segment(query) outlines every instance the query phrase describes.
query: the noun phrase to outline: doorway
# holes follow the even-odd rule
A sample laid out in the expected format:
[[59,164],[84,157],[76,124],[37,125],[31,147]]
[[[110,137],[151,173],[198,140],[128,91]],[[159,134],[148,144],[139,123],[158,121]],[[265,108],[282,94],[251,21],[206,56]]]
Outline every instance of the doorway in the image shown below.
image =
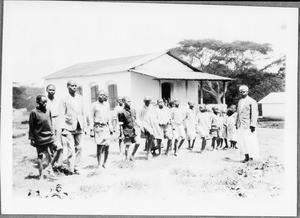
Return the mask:
[[161,95],[163,100],[169,102],[171,99],[171,91],[172,85],[169,83],[162,83],[161,88],[162,93]]

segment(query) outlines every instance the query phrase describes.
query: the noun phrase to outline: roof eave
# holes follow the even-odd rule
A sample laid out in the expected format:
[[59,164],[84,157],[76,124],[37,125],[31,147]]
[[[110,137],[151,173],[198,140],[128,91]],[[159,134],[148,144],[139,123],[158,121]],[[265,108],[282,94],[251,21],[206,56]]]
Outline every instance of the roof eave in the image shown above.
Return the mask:
[[197,72],[202,72],[202,71],[196,68],[190,64],[178,57],[173,54],[169,51],[165,53],[167,54],[174,58],[183,64],[190,68],[194,71]]

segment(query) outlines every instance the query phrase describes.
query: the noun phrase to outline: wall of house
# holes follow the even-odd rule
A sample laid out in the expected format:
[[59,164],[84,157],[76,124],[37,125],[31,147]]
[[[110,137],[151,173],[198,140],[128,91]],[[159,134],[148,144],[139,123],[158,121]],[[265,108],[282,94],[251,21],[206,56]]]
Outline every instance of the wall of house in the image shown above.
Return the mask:
[[98,84],[98,90],[103,90],[108,93],[108,85],[113,84],[117,84],[118,96],[122,96],[126,95],[131,96],[131,89],[128,87],[131,87],[130,73],[126,71],[124,72],[120,72],[114,73],[104,74],[93,76],[80,77],[70,78],[50,79],[45,79],[45,88],[49,84],[54,84],[56,87],[56,96],[59,101],[63,96],[68,95],[67,82],[72,79],[78,83],[78,86],[82,86],[82,93],[84,101],[85,109],[88,113],[90,112],[91,98],[91,87]]
[[[186,81],[166,80],[161,80],[161,84],[166,82],[170,83],[172,87],[171,90],[171,99],[177,99],[180,101],[181,105],[185,105],[188,103],[186,102],[193,101],[196,105],[198,102],[198,82],[196,81]],[[161,99],[161,90],[159,90],[159,95]]]
[[284,118],[284,110],[285,112],[284,104],[280,103],[281,104],[267,103],[262,103],[262,116],[268,118]]
[[131,95],[130,95],[133,107],[138,108],[140,108],[143,104],[143,100],[145,96],[149,96],[153,101],[157,101],[160,97],[159,86],[159,82],[152,77],[140,74],[135,73],[131,73]]
[[164,54],[158,58],[151,61],[140,66],[136,67],[136,69],[150,70],[157,71],[161,71],[159,72],[166,71],[174,71],[189,72],[193,72],[193,70],[167,54]]

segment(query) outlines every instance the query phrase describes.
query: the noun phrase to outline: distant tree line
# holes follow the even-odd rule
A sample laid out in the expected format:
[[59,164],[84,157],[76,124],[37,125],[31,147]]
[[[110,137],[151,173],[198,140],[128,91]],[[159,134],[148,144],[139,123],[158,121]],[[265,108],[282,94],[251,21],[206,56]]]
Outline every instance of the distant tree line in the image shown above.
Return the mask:
[[[285,56],[279,58],[259,69],[256,65],[257,61],[261,61],[267,58],[272,49],[270,44],[262,44],[246,41],[236,41],[229,43],[212,39],[204,39],[202,40],[184,40],[178,43],[178,47],[171,49],[172,54],[184,60],[201,71],[212,74],[233,78],[234,80],[226,84],[227,87],[223,87],[223,82],[204,82],[203,87],[204,93],[204,103],[221,103],[221,99],[224,94],[223,89],[228,90],[225,94],[227,104],[237,104],[239,98],[238,87],[239,85],[244,84],[248,85],[250,89],[249,95],[258,101],[260,100],[271,92],[283,92],[285,89]],[[269,69],[274,66],[277,66],[278,72],[270,74]]]
[[45,94],[44,88],[25,86],[21,86],[19,87],[13,87],[13,108],[16,109],[25,108],[29,111],[36,107],[36,96],[40,94]]

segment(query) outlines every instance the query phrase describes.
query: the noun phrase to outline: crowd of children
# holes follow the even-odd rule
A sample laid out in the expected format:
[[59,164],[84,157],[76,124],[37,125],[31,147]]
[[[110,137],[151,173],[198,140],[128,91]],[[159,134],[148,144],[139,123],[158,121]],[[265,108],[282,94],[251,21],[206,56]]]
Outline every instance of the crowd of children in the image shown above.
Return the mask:
[[[43,168],[42,163],[43,155],[47,155],[49,166],[45,169],[48,169],[50,174],[54,174],[52,170],[55,162],[57,162],[56,166],[68,175],[79,174],[80,153],[82,149],[81,140],[84,129],[83,119],[89,117],[90,135],[97,146],[97,154],[98,166],[101,166],[101,157],[104,153],[104,160],[101,167],[105,168],[109,153],[109,147],[111,142],[110,138],[114,137],[118,137],[120,155],[123,155],[122,145],[125,144],[125,158],[133,161],[141,142],[141,138],[145,138],[145,150],[148,158],[149,154],[156,156],[162,155],[162,148],[165,148],[164,156],[168,154],[172,149],[177,157],[178,151],[186,140],[188,145],[187,149],[193,150],[197,140],[201,144],[199,152],[201,153],[205,151],[209,141],[211,141],[211,150],[228,149],[237,149],[236,116],[236,108],[234,104],[225,110],[214,106],[211,109],[205,105],[199,105],[198,109],[193,102],[188,102],[188,107],[180,106],[180,102],[176,99],[169,102],[162,100],[152,101],[149,96],[144,98],[144,104],[142,108],[137,110],[131,106],[131,101],[129,97],[118,97],[118,104],[114,111],[109,110],[109,105],[107,101],[107,94],[103,91],[99,91],[98,100],[91,105],[92,110],[90,116],[84,115],[82,104],[82,98],[76,94],[76,85],[74,81],[69,81],[67,85],[69,91],[69,95],[61,101],[59,105],[54,103],[55,86],[50,84],[47,88],[48,96],[41,95],[37,96],[37,107],[31,112],[29,121],[30,127],[29,136],[32,146],[36,147],[38,155],[38,159],[39,177],[41,177]],[[63,149],[67,151],[68,166],[63,168],[61,157]],[[128,154],[131,143],[135,145],[131,155]],[[165,138],[167,142],[167,146],[162,145]],[[58,115],[60,121],[55,121]],[[48,100],[49,106],[46,105]]]

